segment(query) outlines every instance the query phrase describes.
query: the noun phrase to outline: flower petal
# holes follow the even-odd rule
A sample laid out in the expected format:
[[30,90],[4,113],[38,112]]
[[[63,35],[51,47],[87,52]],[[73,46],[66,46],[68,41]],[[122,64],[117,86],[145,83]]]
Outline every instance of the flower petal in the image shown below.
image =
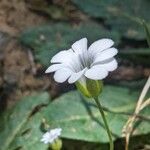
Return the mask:
[[65,50],[61,51],[52,57],[51,62],[52,63],[57,63],[66,62],[70,61],[70,59],[72,55],[73,51],[71,50]]
[[92,44],[90,46],[88,50],[90,54],[91,53],[94,54],[98,52],[102,51],[111,47],[114,43],[111,39],[107,39],[103,38],[105,39],[101,39],[97,41],[96,41]]
[[87,38],[84,38],[80,39],[80,40],[75,42],[72,46],[73,51],[77,54],[81,54],[85,51],[87,50]]
[[49,67],[48,68],[45,72],[46,73],[50,73],[58,70],[67,66],[64,65],[62,64],[54,64]]
[[118,63],[117,63],[116,59],[112,58],[114,59],[110,59],[112,60],[108,62],[103,64],[99,63],[96,65],[94,66],[96,66],[99,67],[97,66],[105,68],[107,71],[113,71],[118,67]]
[[109,59],[115,56],[118,52],[119,51],[115,48],[111,48],[103,51],[97,56],[96,57],[93,63],[93,64],[99,62]]
[[82,71],[75,73],[72,74],[68,80],[68,84],[69,82],[70,84],[76,82],[79,78],[83,77],[82,76],[85,72],[87,68],[83,69]]
[[100,80],[105,78],[108,74],[108,71],[103,67],[97,66],[93,66],[92,68],[86,71],[85,76],[90,79],[96,80]]
[[116,68],[117,70],[118,64],[116,60],[117,59],[113,59],[112,61],[108,63],[103,65],[103,67],[106,67],[106,70],[109,71],[114,71]]
[[62,83],[66,81],[71,75],[73,73],[70,69],[64,68],[63,69],[57,70],[54,75],[54,80],[57,82]]

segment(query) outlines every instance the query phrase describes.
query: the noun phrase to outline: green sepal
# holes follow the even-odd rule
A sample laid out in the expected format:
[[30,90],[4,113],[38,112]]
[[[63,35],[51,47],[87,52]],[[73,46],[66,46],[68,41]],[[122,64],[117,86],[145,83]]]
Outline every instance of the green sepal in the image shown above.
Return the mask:
[[75,84],[78,90],[85,96],[89,98],[91,98],[92,97],[88,90],[87,89],[86,85],[81,84],[80,82],[76,82]]
[[95,80],[87,79],[86,82],[87,89],[92,97],[96,97],[99,96],[99,95],[102,91],[103,86],[103,82],[100,80]]
[[96,80],[86,79],[86,83],[85,84],[81,84],[83,83],[77,82],[75,83],[78,90],[85,96],[89,98],[93,98],[98,96],[102,91],[103,84],[101,80]]

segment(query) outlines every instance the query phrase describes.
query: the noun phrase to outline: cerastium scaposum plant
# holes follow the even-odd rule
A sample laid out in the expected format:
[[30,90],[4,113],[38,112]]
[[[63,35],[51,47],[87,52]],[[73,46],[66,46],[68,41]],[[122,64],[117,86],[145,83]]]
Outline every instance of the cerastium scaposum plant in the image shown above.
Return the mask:
[[66,81],[67,80],[69,84],[75,83],[76,86],[79,91],[85,96],[94,99],[96,103],[101,115],[104,122],[105,128],[107,132],[109,138],[110,144],[110,150],[114,150],[114,146],[111,132],[107,123],[103,109],[99,100],[98,99],[99,94],[102,92],[103,85],[102,80],[107,76],[110,71],[114,71],[117,67],[117,62],[115,58],[114,57],[118,52],[117,48],[112,47],[114,43],[111,39],[101,39],[95,42],[88,47],[87,44],[87,39],[83,38],[73,44],[69,50],[65,50],[61,51],[54,56],[51,60],[52,65],[46,70],[46,73],[56,72],[54,74],[54,80],[57,82],[61,83]]

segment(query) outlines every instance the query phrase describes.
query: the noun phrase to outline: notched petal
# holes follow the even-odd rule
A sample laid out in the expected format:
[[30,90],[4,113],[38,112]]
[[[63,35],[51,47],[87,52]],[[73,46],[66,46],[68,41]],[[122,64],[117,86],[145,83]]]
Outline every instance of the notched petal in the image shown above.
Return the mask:
[[69,82],[70,84],[75,82],[81,78],[85,72],[87,68],[86,68],[81,71],[77,73],[73,73],[68,80],[68,84]]
[[62,83],[66,81],[71,75],[73,72],[69,69],[59,69],[61,70],[57,70],[54,75],[54,80],[57,82]]
[[85,51],[87,51],[87,38],[84,38],[80,39],[80,40],[75,42],[72,46],[73,51],[78,54],[81,54]]
[[69,60],[72,56],[73,52],[70,50],[65,50],[61,51],[52,57],[51,62],[52,63],[58,63],[65,62],[69,61]]
[[89,50],[88,48],[89,53],[96,54],[94,53],[100,52],[111,47],[114,43],[111,39],[103,38],[105,39],[101,39],[96,41],[92,44],[90,45]]
[[58,70],[66,66],[63,65],[61,64],[54,64],[49,67],[48,68],[45,72],[46,73],[50,73]]
[[94,62],[92,63],[95,63],[107,60],[108,59],[113,58],[118,52],[119,51],[115,48],[109,48],[111,49],[107,49],[98,54],[97,55],[95,58]]
[[100,80],[105,78],[108,74],[108,72],[105,68],[97,66],[93,66],[93,67],[85,72],[85,76],[90,79],[96,80]]

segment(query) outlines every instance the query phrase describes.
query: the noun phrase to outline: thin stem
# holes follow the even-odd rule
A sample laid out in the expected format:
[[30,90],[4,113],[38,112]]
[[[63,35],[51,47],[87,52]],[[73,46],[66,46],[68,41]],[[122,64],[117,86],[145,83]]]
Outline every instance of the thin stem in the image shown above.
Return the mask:
[[114,146],[112,138],[112,135],[110,131],[109,127],[107,123],[107,120],[106,120],[104,112],[102,107],[98,99],[98,97],[95,97],[94,99],[98,107],[100,113],[102,117],[103,121],[105,125],[105,128],[107,132],[109,138],[110,144],[110,150],[114,150]]

